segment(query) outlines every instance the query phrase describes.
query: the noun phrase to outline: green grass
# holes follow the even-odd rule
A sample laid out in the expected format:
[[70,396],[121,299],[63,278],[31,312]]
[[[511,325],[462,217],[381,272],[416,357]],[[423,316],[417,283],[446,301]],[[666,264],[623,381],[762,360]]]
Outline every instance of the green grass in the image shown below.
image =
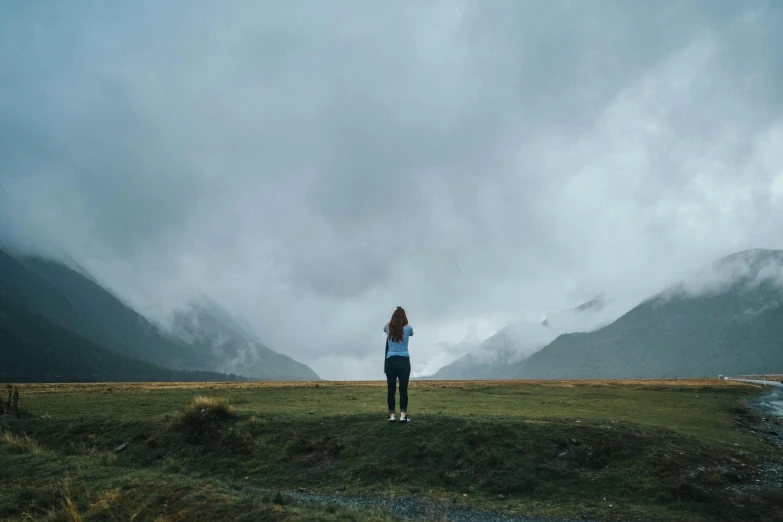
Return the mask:
[[[642,382],[414,382],[410,389],[410,426],[385,423],[385,387],[376,383],[122,385],[37,385],[23,387],[21,401],[34,417],[17,419],[0,416],[0,427],[10,434],[0,439],[0,482],[14,486],[0,491],[0,518],[68,520],[75,512],[82,520],[147,519],[187,520],[208,513],[211,520],[232,520],[242,516],[255,520],[392,520],[379,513],[283,501],[257,492],[302,488],[330,494],[343,487],[352,496],[410,496],[409,488],[418,488],[417,497],[512,513],[641,520],[781,520],[772,506],[783,504],[782,492],[741,487],[754,484],[756,466],[763,461],[781,461],[780,451],[746,432],[756,419],[741,403],[760,388],[714,381]],[[20,451],[17,443],[26,432],[25,443],[37,451]]]

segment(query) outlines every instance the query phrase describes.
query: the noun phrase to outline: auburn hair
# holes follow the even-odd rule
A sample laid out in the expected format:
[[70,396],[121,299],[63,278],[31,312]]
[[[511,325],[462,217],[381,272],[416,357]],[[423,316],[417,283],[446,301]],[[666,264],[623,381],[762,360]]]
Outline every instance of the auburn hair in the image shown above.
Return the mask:
[[389,337],[392,342],[401,342],[403,339],[404,326],[408,325],[408,321],[405,310],[401,307],[398,306],[394,312],[389,323]]

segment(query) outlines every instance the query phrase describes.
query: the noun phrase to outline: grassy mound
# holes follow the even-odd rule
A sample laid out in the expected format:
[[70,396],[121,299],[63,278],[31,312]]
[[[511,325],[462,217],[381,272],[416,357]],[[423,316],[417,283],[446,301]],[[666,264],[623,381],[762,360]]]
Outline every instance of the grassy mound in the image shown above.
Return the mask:
[[728,486],[752,482],[757,459],[738,447],[716,447],[689,435],[627,423],[550,420],[532,422],[516,418],[420,417],[410,426],[389,425],[368,414],[325,419],[251,419],[223,432],[207,447],[185,459],[184,469],[195,469],[205,452],[224,462],[231,461],[232,472],[238,476],[249,476],[263,485],[329,491],[341,486],[359,494],[392,496],[407,495],[411,488],[438,497],[468,498],[488,509],[505,508],[516,503],[544,513],[553,505],[589,513],[611,504],[615,510],[633,513],[646,507],[673,513],[681,511],[718,520],[744,513],[750,515],[749,506],[740,506],[725,493]]
[[213,441],[219,437],[220,430],[227,421],[234,420],[237,416],[236,410],[225,400],[211,397],[197,396],[192,402],[183,408],[182,412],[173,419],[172,426],[174,430],[184,434],[186,440],[191,443],[196,444]]

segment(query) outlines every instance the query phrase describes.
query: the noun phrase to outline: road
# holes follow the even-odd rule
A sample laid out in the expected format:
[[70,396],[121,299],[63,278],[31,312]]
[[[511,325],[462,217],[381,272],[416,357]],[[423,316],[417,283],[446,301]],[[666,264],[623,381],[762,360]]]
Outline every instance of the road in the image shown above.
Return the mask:
[[783,383],[772,381],[737,379],[727,379],[738,381],[765,385],[774,387],[769,392],[762,395],[749,401],[751,405],[763,414],[772,415],[783,417]]

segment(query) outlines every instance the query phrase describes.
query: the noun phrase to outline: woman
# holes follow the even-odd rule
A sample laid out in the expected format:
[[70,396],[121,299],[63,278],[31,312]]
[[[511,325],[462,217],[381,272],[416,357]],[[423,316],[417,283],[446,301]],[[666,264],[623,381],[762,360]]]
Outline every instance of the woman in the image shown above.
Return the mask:
[[407,390],[411,369],[408,348],[408,338],[413,335],[413,330],[409,323],[403,307],[397,307],[392,316],[390,322],[384,326],[384,331],[387,335],[387,340],[384,370],[387,377],[387,401],[390,415],[389,422],[395,422],[395,398],[397,381],[399,378],[400,400],[400,421],[406,423],[411,421],[407,416],[408,397]]

